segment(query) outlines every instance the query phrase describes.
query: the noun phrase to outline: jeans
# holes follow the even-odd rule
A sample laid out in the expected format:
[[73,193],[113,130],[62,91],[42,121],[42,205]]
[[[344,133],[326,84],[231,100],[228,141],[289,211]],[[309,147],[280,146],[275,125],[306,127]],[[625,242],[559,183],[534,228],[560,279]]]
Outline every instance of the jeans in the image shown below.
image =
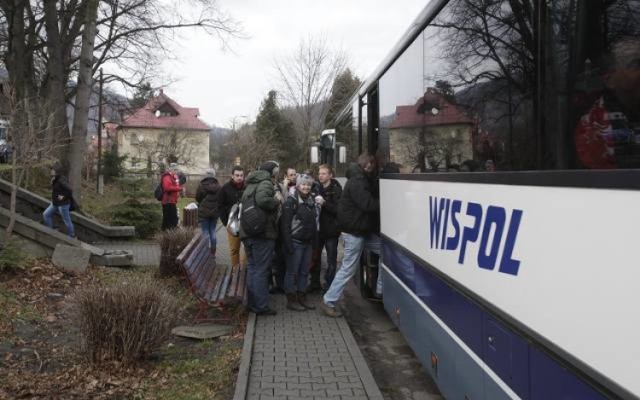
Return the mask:
[[175,203],[170,203],[166,204],[163,204],[162,207],[163,220],[162,221],[162,230],[165,231],[171,229],[176,228],[178,224],[177,208]]
[[247,238],[242,241],[248,258],[247,268],[248,290],[248,306],[250,310],[257,313],[265,311],[269,309],[269,298],[268,287],[269,283],[271,262],[273,255],[275,242],[273,240],[261,238]]
[[203,234],[207,235],[209,239],[210,248],[215,249],[217,244],[216,235],[216,228],[217,218],[207,218],[200,220],[200,224]]
[[320,284],[320,279],[322,262],[322,249],[326,249],[327,259],[327,267],[324,278],[325,284],[325,288],[328,288],[331,284],[335,275],[337,267],[337,250],[339,237],[331,237],[329,238],[318,238],[313,250],[310,270],[311,280],[311,285],[316,285]]
[[348,282],[358,271],[360,260],[366,241],[366,237],[352,235],[347,233],[343,233],[344,244],[345,248],[341,267],[337,272],[333,281],[330,287],[323,297],[324,303],[334,308]]
[[46,226],[53,229],[53,222],[52,217],[57,213],[59,213],[66,227],[68,236],[75,237],[75,231],[73,223],[71,219],[70,210],[70,205],[55,206],[51,203],[43,213],[43,218]]
[[344,245],[344,255],[340,269],[338,270],[330,287],[323,297],[324,303],[334,308],[341,295],[347,283],[357,272],[360,265],[360,260],[365,246],[370,250],[379,252],[380,246],[380,240],[378,236],[374,235],[367,237],[352,235],[347,233],[343,233]]
[[287,267],[284,282],[284,287],[287,294],[290,294],[298,292],[305,292],[307,287],[308,272],[312,249],[312,244],[299,242],[293,240],[293,253],[286,255],[287,261]]
[[241,249],[242,245],[241,239],[232,235],[227,231],[227,234],[229,247],[231,263],[232,266],[241,265],[246,265],[246,258],[245,251]]
[[275,287],[284,290],[284,286],[285,276],[287,268],[287,260],[281,235],[280,234],[275,243],[274,256],[272,261],[272,265],[273,283]]

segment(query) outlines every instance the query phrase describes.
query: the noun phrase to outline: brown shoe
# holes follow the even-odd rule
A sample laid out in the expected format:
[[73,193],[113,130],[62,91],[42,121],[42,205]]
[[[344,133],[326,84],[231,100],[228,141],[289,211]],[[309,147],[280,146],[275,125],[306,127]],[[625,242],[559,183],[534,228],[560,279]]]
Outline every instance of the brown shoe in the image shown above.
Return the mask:
[[343,315],[338,311],[336,307],[332,307],[328,305],[323,301],[321,301],[320,304],[320,308],[323,313],[328,316],[333,318],[340,317]]
[[303,292],[298,292],[297,295],[297,299],[300,305],[306,309],[310,310],[314,310],[316,307],[311,304],[312,303],[307,302],[306,298],[306,294]]
[[286,308],[295,311],[306,311],[306,308],[301,305],[297,300],[297,296],[293,293],[289,293],[288,295],[287,293],[287,304]]

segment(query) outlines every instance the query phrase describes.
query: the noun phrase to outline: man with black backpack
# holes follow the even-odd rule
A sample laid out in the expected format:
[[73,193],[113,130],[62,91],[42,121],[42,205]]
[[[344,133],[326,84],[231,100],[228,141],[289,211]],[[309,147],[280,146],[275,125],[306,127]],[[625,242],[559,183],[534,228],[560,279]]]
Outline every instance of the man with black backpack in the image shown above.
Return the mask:
[[279,164],[274,161],[268,161],[260,165],[259,169],[249,174],[246,181],[246,186],[242,198],[242,212],[240,220],[240,235],[247,255],[248,289],[248,305],[251,311],[259,315],[276,315],[275,311],[269,308],[269,295],[268,291],[271,261],[274,251],[275,241],[278,235],[277,222],[278,207],[281,203],[281,193],[274,191],[274,183],[279,171]]

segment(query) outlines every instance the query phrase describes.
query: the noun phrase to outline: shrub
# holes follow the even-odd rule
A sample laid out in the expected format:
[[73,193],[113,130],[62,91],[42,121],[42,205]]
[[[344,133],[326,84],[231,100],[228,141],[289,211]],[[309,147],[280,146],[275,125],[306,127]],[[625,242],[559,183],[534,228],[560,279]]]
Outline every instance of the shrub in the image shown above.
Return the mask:
[[124,171],[124,163],[127,157],[127,155],[119,156],[117,150],[117,146],[114,145],[111,149],[103,154],[103,169],[102,173],[104,174],[105,183],[109,183],[114,179],[123,175]]
[[28,259],[27,255],[21,251],[19,245],[12,240],[8,240],[0,246],[0,272],[5,271],[12,271],[18,269],[24,269],[24,266]]
[[142,202],[135,198],[128,198],[125,202],[115,207],[110,220],[112,225],[129,226],[134,226],[136,231],[136,236],[140,238],[147,238],[151,237],[160,229],[162,218],[161,209],[158,205],[146,202]]
[[180,267],[176,262],[176,258],[195,236],[196,229],[191,227],[183,227],[162,232],[157,236],[161,251],[161,256],[159,268],[159,272],[161,276],[168,276],[177,275],[181,274]]
[[96,364],[105,361],[117,361],[127,365],[148,357],[153,351],[157,350],[170,335],[171,328],[175,325],[179,309],[176,299],[168,292],[149,278],[123,279],[110,286],[91,285],[80,289],[74,295],[73,304],[83,350],[89,359]]

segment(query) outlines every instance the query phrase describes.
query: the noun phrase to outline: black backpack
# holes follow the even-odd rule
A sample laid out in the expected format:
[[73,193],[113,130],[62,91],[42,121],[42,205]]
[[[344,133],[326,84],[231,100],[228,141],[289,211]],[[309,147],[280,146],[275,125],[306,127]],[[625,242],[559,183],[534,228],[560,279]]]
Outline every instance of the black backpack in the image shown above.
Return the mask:
[[251,237],[260,235],[265,232],[267,223],[267,214],[255,203],[255,196],[256,192],[254,190],[242,203],[242,211],[240,217],[240,224],[246,235]]
[[162,201],[164,192],[162,186],[162,182],[160,182],[156,187],[154,191],[154,196],[158,201]]

